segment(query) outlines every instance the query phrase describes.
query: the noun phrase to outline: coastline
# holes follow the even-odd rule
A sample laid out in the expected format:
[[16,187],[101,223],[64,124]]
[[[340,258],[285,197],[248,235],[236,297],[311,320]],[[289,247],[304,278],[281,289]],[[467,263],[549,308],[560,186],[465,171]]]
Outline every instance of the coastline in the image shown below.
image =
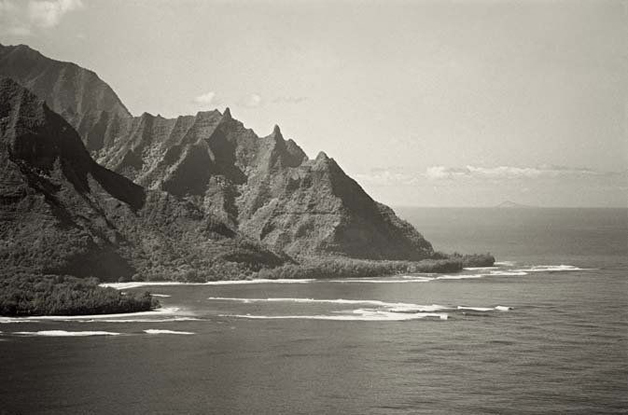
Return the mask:
[[163,316],[186,315],[179,307],[162,307],[149,311],[145,311],[126,313],[95,314],[91,315],[53,315],[31,316],[10,317],[6,316],[0,316],[0,324],[9,323],[38,322],[36,321],[62,321],[73,320],[77,321],[86,320],[101,320],[115,318],[157,316]]

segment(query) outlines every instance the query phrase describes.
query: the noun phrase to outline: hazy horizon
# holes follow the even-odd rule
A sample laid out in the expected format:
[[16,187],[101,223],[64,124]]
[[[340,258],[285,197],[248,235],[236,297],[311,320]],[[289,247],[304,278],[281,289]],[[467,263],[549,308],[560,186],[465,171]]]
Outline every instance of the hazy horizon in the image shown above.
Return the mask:
[[628,3],[621,1],[390,1],[302,1],[206,2],[47,0],[0,0],[0,43],[26,44],[54,59],[71,61],[94,71],[111,86],[134,116],[146,112],[170,117],[229,106],[234,117],[263,137],[278,123],[285,137],[294,139],[311,157],[324,150],[376,200],[395,206],[438,207],[490,207],[506,201],[541,207],[628,207]]

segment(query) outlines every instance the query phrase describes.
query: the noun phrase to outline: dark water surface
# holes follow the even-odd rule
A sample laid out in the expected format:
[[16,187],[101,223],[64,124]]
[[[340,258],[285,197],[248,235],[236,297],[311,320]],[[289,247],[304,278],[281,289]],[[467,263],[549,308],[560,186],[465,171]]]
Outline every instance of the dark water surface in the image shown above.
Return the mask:
[[161,298],[165,311],[159,314],[71,320],[0,320],[0,413],[197,414],[450,414],[627,413],[628,402],[628,209],[406,209],[397,210],[441,250],[468,252],[493,252],[501,263],[496,268],[467,270],[461,275],[422,275],[354,281],[220,285],[157,286],[149,288],[153,293],[170,296]]

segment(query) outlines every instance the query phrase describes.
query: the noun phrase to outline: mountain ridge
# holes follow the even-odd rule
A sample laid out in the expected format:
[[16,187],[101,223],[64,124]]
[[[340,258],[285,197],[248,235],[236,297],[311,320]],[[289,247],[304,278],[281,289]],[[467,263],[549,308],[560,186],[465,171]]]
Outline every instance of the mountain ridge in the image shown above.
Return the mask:
[[[138,273],[149,275],[178,274],[194,267],[207,268],[229,262],[220,258],[231,255],[254,258],[259,265],[279,265],[289,261],[227,228],[213,216],[202,213],[195,207],[164,192],[148,190],[98,164],[92,159],[75,130],[60,116],[49,109],[45,102],[11,79],[0,77],[0,157],[3,178],[0,182],[0,242],[0,257],[3,273],[25,271],[98,277],[105,280],[129,278]],[[240,268],[247,269],[248,263]]]
[[51,59],[26,45],[7,46],[0,44],[0,75],[13,79],[46,101],[51,109],[62,116],[79,132],[89,151],[97,151],[116,135],[119,126],[132,116],[113,89],[107,84],[93,71],[81,67],[74,63]]
[[[13,83],[36,86],[33,96],[64,112],[46,132],[50,136],[71,135],[72,164],[79,170],[72,178],[60,177],[53,183],[50,200],[64,203],[71,200],[66,217],[74,218],[87,209],[84,230],[89,234],[85,243],[108,242],[107,248],[123,266],[115,271],[98,268],[97,276],[110,280],[118,274],[123,278],[135,276],[152,279],[216,279],[247,275],[264,269],[284,266],[317,258],[402,261],[445,260],[412,225],[396,216],[392,209],[375,201],[323,151],[311,160],[293,139],[286,140],[278,125],[268,136],[260,137],[231,115],[231,111],[203,111],[170,119],[146,113],[133,118],[110,87],[96,76],[75,75],[85,70],[74,64],[54,61],[29,48],[0,46],[0,76],[27,67]],[[62,174],[64,162],[60,154],[43,151],[26,158],[28,169],[59,164],[54,174]],[[64,227],[59,221],[50,220],[52,235],[62,235]],[[34,147],[45,147],[54,141],[41,134]],[[46,82],[36,82],[42,67],[51,74]],[[3,96],[3,104],[9,111],[20,106]],[[66,87],[71,74],[78,77],[78,87]],[[38,170],[33,175],[35,182],[47,179],[46,173]],[[8,184],[0,196],[8,198],[15,189]],[[75,202],[75,198],[91,201],[89,209]],[[23,217],[13,217],[13,225],[19,226]],[[22,201],[18,198],[7,205],[13,208]],[[85,270],[71,269],[73,273],[83,275]],[[29,191],[44,191],[29,184]],[[14,122],[27,122],[14,114]],[[100,93],[85,94],[91,87]],[[352,263],[340,262],[341,266],[353,267]],[[102,239],[97,232],[110,235]],[[9,248],[3,255],[11,257]]]

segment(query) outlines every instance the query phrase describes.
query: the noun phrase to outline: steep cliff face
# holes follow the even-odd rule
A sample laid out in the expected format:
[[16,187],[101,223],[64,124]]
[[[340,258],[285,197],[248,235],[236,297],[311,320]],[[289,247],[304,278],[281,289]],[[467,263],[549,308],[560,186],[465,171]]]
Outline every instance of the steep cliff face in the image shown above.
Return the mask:
[[80,275],[129,274],[133,270],[128,261],[117,253],[115,248],[121,236],[114,226],[109,223],[100,202],[103,197],[112,198],[119,205],[131,211],[143,208],[144,190],[130,181],[100,166],[91,159],[79,136],[63,118],[51,111],[43,101],[10,79],[0,77],[0,164],[2,171],[0,182],[0,213],[2,218],[0,255],[5,269],[13,267],[52,272],[69,272]]
[[[53,61],[26,47],[0,47],[0,73],[16,74],[17,80],[53,105],[71,123],[77,127],[87,148],[100,164],[128,178],[149,191],[164,192],[173,200],[191,207],[214,223],[234,234],[243,235],[277,252],[286,252],[293,256],[308,255],[341,255],[359,258],[419,260],[433,255],[433,248],[412,226],[397,217],[391,209],[372,200],[357,183],[345,174],[335,161],[322,153],[312,161],[294,141],[284,139],[278,126],[267,137],[259,137],[232,116],[228,108],[223,114],[216,110],[170,119],[145,113],[139,117],[131,117],[110,88],[92,74],[96,80],[84,74],[89,72],[73,65]],[[55,73],[46,81],[40,81],[40,73]],[[75,80],[63,83],[66,78]],[[91,78],[91,83],[81,80]]]
[[371,199],[357,183],[345,174],[335,161],[322,153],[312,161],[293,140],[285,140],[277,125],[269,136],[260,137],[233,118],[228,108],[223,115],[217,111],[199,113],[194,117],[182,117],[170,120],[145,114],[134,120],[129,131],[108,150],[104,150],[99,162],[150,189],[159,189],[191,202],[208,214],[217,216],[234,228],[278,251],[284,251],[293,256],[331,254],[373,259],[406,259],[417,260],[429,257],[433,253],[431,245],[410,225],[396,217],[393,211]]
[[218,263],[237,262],[249,266],[282,264],[285,259],[245,238],[214,216],[203,212],[189,202],[180,200],[162,191],[145,191],[142,187],[96,163],[90,156],[77,133],[62,117],[50,110],[42,100],[12,80],[0,77],[0,235],[0,268],[4,272],[21,270],[41,272],[66,273],[82,276],[97,276],[106,280],[132,276],[136,272],[155,276],[176,275],[195,268],[210,268]]
[[73,63],[57,61],[46,57],[26,45],[6,46],[0,44],[0,75],[13,79],[44,100],[53,111],[63,116],[79,133],[90,152],[97,151],[111,143],[132,116],[112,89],[94,73]]

